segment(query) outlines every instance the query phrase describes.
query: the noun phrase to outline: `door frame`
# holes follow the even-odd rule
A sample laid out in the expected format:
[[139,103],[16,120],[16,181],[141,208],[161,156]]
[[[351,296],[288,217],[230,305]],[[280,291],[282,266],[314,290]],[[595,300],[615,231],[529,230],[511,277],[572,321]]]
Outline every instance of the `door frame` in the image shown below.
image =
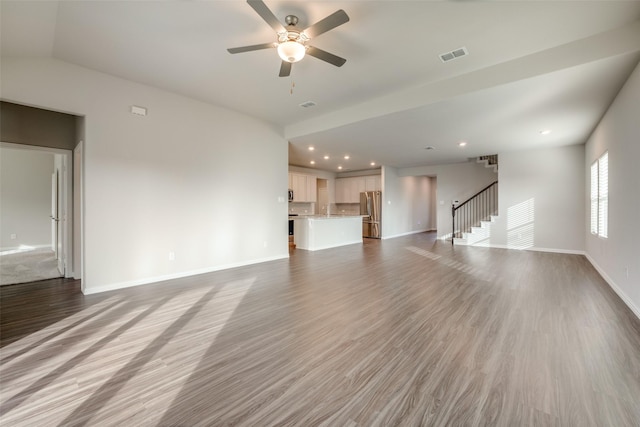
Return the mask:
[[61,184],[59,187],[59,198],[60,202],[59,207],[61,227],[60,239],[64,266],[64,277],[74,277],[73,252],[73,231],[74,227],[73,204],[73,154],[72,150],[45,147],[4,142],[0,142],[0,146],[4,148],[22,150],[42,151],[54,154],[54,164],[56,163],[55,159],[58,155],[61,164],[59,177]]

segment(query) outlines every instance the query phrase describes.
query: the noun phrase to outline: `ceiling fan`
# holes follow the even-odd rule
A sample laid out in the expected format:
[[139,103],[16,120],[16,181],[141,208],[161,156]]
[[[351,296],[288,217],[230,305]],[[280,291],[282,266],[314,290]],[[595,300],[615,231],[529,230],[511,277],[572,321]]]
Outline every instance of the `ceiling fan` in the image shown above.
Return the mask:
[[292,63],[300,61],[307,54],[339,67],[346,63],[345,59],[307,44],[311,39],[320,35],[349,21],[348,15],[341,9],[305,29],[297,28],[298,18],[292,14],[285,17],[286,27],[282,25],[262,0],[247,0],[248,4],[277,32],[277,42],[246,46],[226,49],[232,54],[271,48],[276,48],[282,61],[279,74],[280,78],[290,76]]

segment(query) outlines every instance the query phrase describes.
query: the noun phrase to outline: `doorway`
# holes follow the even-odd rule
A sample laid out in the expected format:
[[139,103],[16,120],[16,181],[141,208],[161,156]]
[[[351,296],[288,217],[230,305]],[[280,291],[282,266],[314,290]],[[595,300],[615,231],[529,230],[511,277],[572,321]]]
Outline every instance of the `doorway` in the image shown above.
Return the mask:
[[70,150],[40,147],[19,144],[1,143],[0,148],[1,174],[2,188],[0,192],[1,226],[0,245],[1,285],[39,281],[59,277],[73,277],[73,233],[72,154]]

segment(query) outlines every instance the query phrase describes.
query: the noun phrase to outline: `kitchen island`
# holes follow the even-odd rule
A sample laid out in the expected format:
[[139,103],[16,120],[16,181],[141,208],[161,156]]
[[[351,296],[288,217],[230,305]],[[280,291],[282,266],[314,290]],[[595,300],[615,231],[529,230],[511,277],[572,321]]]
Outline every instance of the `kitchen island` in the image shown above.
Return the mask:
[[313,251],[347,245],[351,244],[362,243],[362,216],[358,215],[310,215],[306,216],[291,217],[294,219],[294,240],[296,248]]

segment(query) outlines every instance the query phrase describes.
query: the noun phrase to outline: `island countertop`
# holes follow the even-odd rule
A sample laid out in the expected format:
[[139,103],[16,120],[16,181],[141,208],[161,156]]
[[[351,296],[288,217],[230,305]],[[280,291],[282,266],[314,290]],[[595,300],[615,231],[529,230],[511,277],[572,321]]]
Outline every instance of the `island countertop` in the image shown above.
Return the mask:
[[289,216],[289,219],[295,220],[310,219],[315,219],[313,220],[322,219],[336,219],[353,218],[357,218],[361,219],[364,215],[347,215],[333,214],[331,215],[301,215]]

